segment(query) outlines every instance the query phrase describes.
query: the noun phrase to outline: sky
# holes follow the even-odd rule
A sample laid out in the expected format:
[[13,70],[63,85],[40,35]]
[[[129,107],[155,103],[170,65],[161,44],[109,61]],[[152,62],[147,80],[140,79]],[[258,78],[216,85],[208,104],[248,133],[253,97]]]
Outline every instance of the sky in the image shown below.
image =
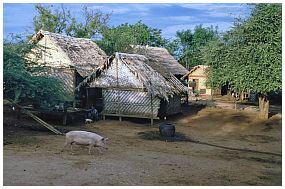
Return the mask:
[[[108,3],[106,4],[98,3],[80,4],[68,3],[63,5],[74,15],[80,19],[81,7],[85,5],[92,9],[99,9],[105,13],[113,13],[109,22],[109,26],[116,26],[127,22],[131,24],[135,23],[140,20],[144,23],[153,28],[158,28],[162,30],[162,36],[168,39],[174,39],[177,31],[189,29],[193,30],[196,26],[201,24],[205,27],[214,26],[218,26],[219,32],[224,32],[232,28],[234,20],[239,17],[243,19],[248,17],[251,9],[248,5],[232,3],[207,3],[201,4],[197,3],[193,4],[177,3],[166,4],[160,3],[155,4],[131,3],[127,4],[119,3]],[[32,25],[33,17],[37,15],[35,8],[34,9],[35,4],[5,3],[3,4],[4,12],[3,18],[4,20],[4,39],[11,33],[25,36],[33,34],[33,29]],[[52,4],[55,6],[59,6],[61,4]],[[50,4],[42,4],[45,5],[52,5]]]

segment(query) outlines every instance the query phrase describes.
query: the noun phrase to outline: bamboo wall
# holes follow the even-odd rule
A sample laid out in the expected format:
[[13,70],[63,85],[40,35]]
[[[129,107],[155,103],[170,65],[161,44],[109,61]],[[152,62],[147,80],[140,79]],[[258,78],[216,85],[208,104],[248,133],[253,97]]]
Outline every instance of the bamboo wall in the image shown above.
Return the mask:
[[150,117],[156,118],[158,114],[158,111],[160,107],[160,99],[156,98],[152,98],[146,93],[148,92],[136,91],[124,90],[108,89],[104,89],[102,90],[103,96],[104,107],[103,110],[104,114],[113,114],[121,116],[141,117],[146,118],[152,118]]

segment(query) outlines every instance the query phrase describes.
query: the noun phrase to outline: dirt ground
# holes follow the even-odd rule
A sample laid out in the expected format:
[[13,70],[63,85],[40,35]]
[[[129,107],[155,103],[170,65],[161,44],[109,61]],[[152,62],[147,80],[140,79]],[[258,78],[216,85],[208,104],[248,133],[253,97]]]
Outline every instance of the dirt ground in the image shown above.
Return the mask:
[[188,107],[184,113],[169,120],[176,125],[177,136],[172,140],[159,137],[158,132],[159,121],[154,127],[149,126],[149,121],[125,120],[121,122],[110,119],[86,125],[82,124],[64,127],[64,131],[73,130],[86,130],[95,132],[109,138],[108,145],[109,149],[100,154],[98,150],[94,150],[92,155],[88,155],[88,147],[76,146],[73,154],[68,148],[61,152],[66,137],[59,135],[55,135],[48,131],[36,129],[26,125],[37,125],[32,121],[23,118],[19,121],[9,114],[4,114],[4,148],[3,179],[4,185],[171,185],[282,185],[281,132],[281,114],[277,114],[266,121],[257,120],[256,112],[206,107],[208,108]]

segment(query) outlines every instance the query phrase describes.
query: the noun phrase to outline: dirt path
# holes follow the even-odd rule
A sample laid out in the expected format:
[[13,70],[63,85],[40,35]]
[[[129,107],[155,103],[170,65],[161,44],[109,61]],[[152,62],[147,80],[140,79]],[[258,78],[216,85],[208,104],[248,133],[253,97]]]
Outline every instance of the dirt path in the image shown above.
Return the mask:
[[[90,125],[75,126],[66,128],[71,130],[82,129],[96,132],[109,138],[109,149],[102,154],[95,150],[90,157],[87,147],[75,147],[73,155],[68,148],[63,153],[59,153],[64,143],[64,136],[59,136],[46,132],[33,131],[26,128],[15,127],[9,118],[4,119],[4,172],[4,185],[281,185],[281,157],[277,155],[231,150],[214,146],[237,148],[281,154],[281,117],[277,115],[265,122],[255,120],[256,114],[242,111],[227,110],[212,108],[204,108],[196,114],[182,115],[171,121],[176,124],[178,137],[183,136],[185,140],[172,142],[161,140],[157,134],[157,127],[151,127],[128,121],[119,122],[114,120],[100,121]],[[192,143],[194,139],[205,143],[204,144]]]

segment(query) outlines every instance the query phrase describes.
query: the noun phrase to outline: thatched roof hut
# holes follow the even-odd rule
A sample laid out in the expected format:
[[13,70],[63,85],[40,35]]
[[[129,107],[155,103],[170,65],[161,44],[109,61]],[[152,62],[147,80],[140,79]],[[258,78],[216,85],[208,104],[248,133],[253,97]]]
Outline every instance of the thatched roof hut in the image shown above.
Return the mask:
[[58,79],[62,80],[65,86],[65,91],[69,91],[69,94],[74,95],[74,90],[77,85],[85,78],[89,75],[93,73],[96,68],[106,63],[108,57],[107,56],[104,51],[99,48],[96,43],[89,39],[72,37],[40,30],[38,33],[33,36],[31,42],[36,43],[36,48],[32,49],[32,51],[26,55],[26,58],[32,62],[31,67],[36,66],[44,67],[48,71],[40,73],[40,74],[58,78]]
[[139,54],[143,55],[149,59],[150,61],[154,62],[158,65],[159,64],[164,68],[174,75],[179,78],[189,72],[188,71],[188,70],[179,63],[178,62],[168,51],[167,49],[159,47],[139,46],[134,46],[132,51],[137,54]]
[[78,85],[77,89],[85,86],[87,90],[87,106],[95,105],[95,107],[102,110],[104,115],[108,115],[124,117],[140,117],[153,119],[159,117],[174,114],[180,112],[180,96],[187,94],[187,89],[173,74],[166,70],[156,62],[150,60],[143,55],[120,53],[116,53],[109,61],[109,63],[97,68],[95,72]]

